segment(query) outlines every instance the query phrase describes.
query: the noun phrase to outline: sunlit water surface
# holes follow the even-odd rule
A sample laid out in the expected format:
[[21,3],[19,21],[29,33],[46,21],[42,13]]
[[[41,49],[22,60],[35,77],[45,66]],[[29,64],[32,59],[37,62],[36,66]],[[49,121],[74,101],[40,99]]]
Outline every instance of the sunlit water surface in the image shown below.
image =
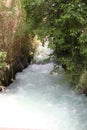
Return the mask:
[[65,82],[64,76],[60,73],[59,74],[53,73],[55,74],[50,74],[50,72],[53,68],[54,66],[53,62],[48,64],[42,65],[38,65],[34,64],[29,66],[28,68],[23,70],[23,72],[19,73],[16,74],[16,78],[14,82],[9,86],[3,94],[0,94],[0,127],[17,128],[27,128],[38,129],[59,130],[87,130],[87,98],[83,95],[79,95],[75,93],[73,88],[69,86],[69,84]]

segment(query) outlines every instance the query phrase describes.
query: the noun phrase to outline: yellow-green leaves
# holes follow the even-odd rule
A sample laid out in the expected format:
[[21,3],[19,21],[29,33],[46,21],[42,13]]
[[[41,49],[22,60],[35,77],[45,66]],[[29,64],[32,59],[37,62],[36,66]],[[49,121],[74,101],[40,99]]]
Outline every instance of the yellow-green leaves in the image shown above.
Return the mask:
[[0,52],[0,69],[4,68],[6,66],[6,62],[5,62],[7,54],[6,52]]

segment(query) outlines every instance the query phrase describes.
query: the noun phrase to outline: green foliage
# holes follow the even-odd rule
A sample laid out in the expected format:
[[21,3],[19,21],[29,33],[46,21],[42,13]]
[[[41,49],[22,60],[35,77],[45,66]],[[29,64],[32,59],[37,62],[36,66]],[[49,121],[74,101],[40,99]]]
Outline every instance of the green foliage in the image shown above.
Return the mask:
[[81,85],[86,84],[87,87],[87,71],[86,71],[81,75],[80,82]]
[[[71,80],[72,78],[73,82],[77,82],[81,73],[83,70],[83,69],[87,67],[86,57],[87,53],[86,54],[87,40],[86,35],[84,34],[87,23],[87,17],[86,10],[87,12],[86,5],[87,4],[80,2],[82,1],[72,1],[68,3],[70,4],[62,4],[61,8],[64,9],[60,16],[57,20],[56,29],[57,31],[52,32],[54,33],[55,41],[54,40],[56,47],[55,52],[56,54],[59,58],[61,64],[65,64],[67,67],[67,72],[70,76],[71,74]],[[57,37],[55,34],[55,33],[59,35]]]
[[84,70],[86,70],[87,68],[87,4],[86,0],[43,0],[40,2],[37,0],[32,0],[28,1],[26,0],[22,0],[22,4],[25,11],[26,17],[26,24],[27,22],[29,29],[30,27],[32,31],[30,32],[36,33],[40,34],[39,35],[45,37],[43,36],[48,35],[50,38],[51,39],[50,46],[52,46],[54,50],[54,55],[55,55],[58,62],[59,63],[65,65],[67,69],[66,68],[66,73],[70,75],[71,79],[74,83],[79,82],[79,79]]
[[6,52],[0,52],[0,69],[4,68],[5,66],[6,68],[6,62],[5,62],[7,54]]
[[0,86],[1,84],[1,80],[3,79],[4,75],[4,71],[6,67],[6,61],[7,53],[5,52],[0,51]]
[[[30,33],[34,36],[36,34],[38,34],[43,37],[45,36],[47,31],[48,31],[48,26],[46,23],[44,28],[43,23],[43,18],[47,17],[46,16],[46,11],[44,9],[45,4],[44,0],[28,0],[30,1],[26,0],[21,0],[21,4],[23,9],[24,9],[25,14],[25,18],[26,24],[27,29],[29,32]],[[46,31],[43,31],[44,30]]]
[[79,83],[77,87],[77,89],[81,92],[85,92],[83,93],[87,94],[87,71],[84,71],[80,78]]

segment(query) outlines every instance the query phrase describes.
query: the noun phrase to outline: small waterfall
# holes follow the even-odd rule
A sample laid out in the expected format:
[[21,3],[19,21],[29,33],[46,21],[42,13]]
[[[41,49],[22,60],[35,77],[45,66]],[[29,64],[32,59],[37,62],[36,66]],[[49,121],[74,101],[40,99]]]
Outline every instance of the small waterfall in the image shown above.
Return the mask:
[[50,57],[53,52],[53,50],[52,49],[48,47],[49,43],[49,41],[47,37],[44,39],[44,43],[43,45],[41,41],[39,41],[37,46],[36,49],[34,56],[34,62],[39,63],[43,63],[46,59],[46,61],[50,59]]

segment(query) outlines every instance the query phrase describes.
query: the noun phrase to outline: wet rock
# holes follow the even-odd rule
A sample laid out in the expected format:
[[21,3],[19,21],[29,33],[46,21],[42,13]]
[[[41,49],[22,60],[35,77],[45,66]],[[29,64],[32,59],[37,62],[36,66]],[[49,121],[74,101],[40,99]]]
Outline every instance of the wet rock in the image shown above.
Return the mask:
[[4,86],[0,86],[0,91],[4,91],[5,89],[5,87]]

